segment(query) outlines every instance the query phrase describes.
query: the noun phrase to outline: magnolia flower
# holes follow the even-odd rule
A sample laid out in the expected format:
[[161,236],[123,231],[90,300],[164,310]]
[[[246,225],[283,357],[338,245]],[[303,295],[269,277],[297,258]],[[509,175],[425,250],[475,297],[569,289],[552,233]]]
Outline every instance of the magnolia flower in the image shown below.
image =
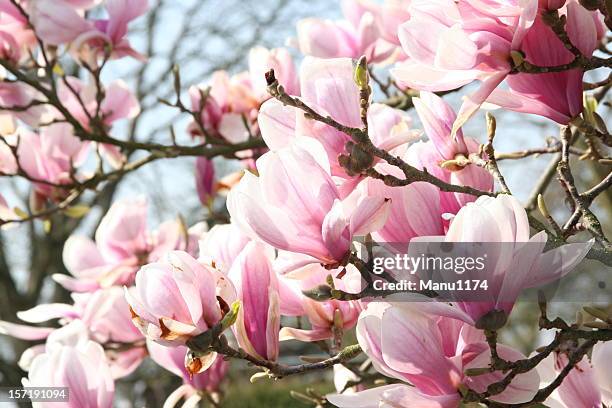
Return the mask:
[[212,160],[205,157],[198,157],[196,160],[196,172],[195,174],[196,190],[201,203],[205,206],[210,206],[214,197],[215,191],[215,169]]
[[17,162],[13,151],[10,146],[15,145],[16,141],[13,137],[6,137],[5,139],[10,145],[3,143],[0,144],[0,174],[7,175],[11,175],[16,173],[18,169],[17,166]]
[[343,200],[324,163],[320,163],[310,152],[299,146],[295,145],[276,151],[268,152],[256,161],[259,177],[247,172],[236,187],[228,195],[228,209],[233,220],[250,236],[256,237],[278,249],[306,254],[326,264],[335,264],[342,261],[347,254],[353,237],[366,234],[381,228],[388,214],[389,202],[382,197],[360,197],[356,195]]
[[217,224],[204,234],[199,243],[199,247],[200,259],[209,264],[214,265],[215,268],[225,274],[229,273],[231,267],[238,256],[251,240],[248,236],[246,236],[236,224]]
[[[73,117],[81,123],[85,129],[90,130],[96,120],[104,127],[108,129],[118,120],[135,118],[140,112],[140,105],[126,84],[120,80],[114,81],[103,90],[104,96],[100,103],[97,99],[97,87],[93,84],[86,84],[77,78],[67,77],[67,85],[61,82],[58,88],[58,94],[63,104]],[[125,158],[117,146],[106,144],[97,144],[100,153],[113,167],[118,168],[125,162]],[[56,112],[58,120],[64,117],[60,112]]]
[[[567,124],[583,111],[583,81],[584,71],[581,67],[575,69],[559,72],[540,74],[519,73],[508,77],[506,81],[510,89],[509,91],[496,89],[486,101],[510,110],[535,114],[549,118],[561,124]],[[523,39],[520,50],[525,56],[526,61],[538,66],[556,66],[571,62],[575,57],[552,30],[544,22],[542,18],[538,18]],[[592,56],[605,30],[601,30],[601,21],[598,13],[588,11],[574,0],[568,1],[562,13],[567,20],[566,30],[570,40],[586,57]]]
[[37,43],[36,38],[29,25],[27,19],[10,0],[0,0],[0,56],[13,62],[18,63],[24,55],[27,55],[28,51]]
[[[592,357],[584,356],[580,362],[570,371],[558,388],[554,390],[550,397],[545,401],[545,405],[554,408],[588,408],[608,406],[612,403],[612,373],[607,363],[612,353],[612,342],[597,343],[593,348]],[[537,369],[542,381],[540,385],[541,388],[548,386],[558,375],[561,370],[568,364],[568,356],[563,353],[554,352],[538,365]]]
[[[72,297],[74,301],[73,305],[60,303],[42,304],[28,310],[17,313],[17,317],[23,321],[30,323],[43,323],[57,318],[64,325],[74,322],[78,322],[78,326],[83,328],[82,332],[87,334],[87,338],[101,344],[132,344],[131,348],[119,351],[109,348],[106,352],[113,378],[118,378],[126,376],[135,370],[145,356],[146,352],[142,344],[144,339],[139,330],[132,325],[128,305],[125,300],[123,291],[119,286],[84,294],[73,293]],[[33,336],[34,330],[46,328],[12,324],[0,321],[0,332],[6,331],[7,335],[26,340],[42,340],[51,336],[57,330],[50,328],[46,333],[41,331],[39,336]],[[22,369],[28,370],[33,358],[45,350],[43,345],[35,345],[24,351],[20,359],[19,364]]]
[[[469,279],[487,279],[488,289],[479,295],[480,299],[476,302],[472,299],[459,299],[456,304],[463,313],[462,320],[486,328],[495,329],[504,324],[513,307],[516,300],[524,289],[541,286],[559,279],[566,275],[585,257],[594,242],[569,244],[544,252],[547,237],[546,232],[542,231],[530,238],[530,228],[526,212],[516,198],[502,193],[495,198],[484,196],[462,208],[454,218],[444,239],[445,242],[482,243],[487,246],[485,268],[481,271],[473,270],[469,275]],[[437,237],[421,237],[412,242],[430,242],[439,241]],[[494,322],[490,322],[494,314],[499,318]]]
[[[311,329],[298,329],[290,327],[283,327],[280,332],[281,341],[294,339],[307,342],[318,341],[333,338],[335,333],[352,329],[356,324],[361,308],[357,301],[339,301],[334,299],[325,301],[314,300],[304,295],[304,292],[310,292],[319,285],[324,284],[328,275],[337,275],[340,271],[331,271],[315,264],[309,264],[302,268],[297,269],[280,277],[279,281],[281,304],[281,314],[289,316],[305,316],[311,325]],[[355,293],[359,291],[362,284],[359,272],[348,267],[344,278],[334,280],[335,287],[348,292]]]
[[200,120],[204,128],[200,128],[199,124],[191,123],[188,129],[192,135],[205,137],[211,135],[221,137],[231,143],[240,143],[247,140],[252,130],[252,123],[257,115],[257,110],[261,102],[253,89],[250,72],[243,72],[231,77],[224,71],[217,71],[213,74],[209,84],[190,87],[191,107],[192,111],[200,113]]
[[379,24],[380,6],[366,0],[343,0],[342,5],[343,13],[346,19],[342,21],[333,21],[310,18],[299,21],[297,27],[297,40],[300,51],[306,55],[323,58],[334,58],[341,57],[358,58],[365,55],[370,63],[380,63],[390,58],[396,49],[395,46],[383,40]]
[[[445,231],[442,215],[446,212],[441,207],[440,198],[441,194],[438,188],[430,184],[424,183],[414,183],[401,187],[391,187],[386,185],[380,180],[368,179],[366,186],[368,195],[390,198],[391,206],[389,216],[383,227],[371,235],[378,242],[405,244],[415,237],[420,236],[443,235]],[[388,165],[380,165],[375,168],[383,174],[392,174],[401,178],[402,174],[398,169]]]
[[[490,360],[490,350],[481,332],[466,324],[454,319],[427,314],[420,310],[418,304],[393,304],[377,302],[370,303],[360,316],[357,328],[357,335],[360,346],[371,359],[375,369],[384,375],[412,384],[396,384],[348,394],[327,395],[327,400],[339,407],[355,407],[374,408],[385,405],[397,407],[428,406],[444,408],[456,408],[461,401],[460,386],[465,385],[478,392],[484,391],[488,385],[504,378],[505,374],[498,371],[468,378],[464,373],[466,369],[485,367]],[[526,402],[532,399],[538,389],[539,377],[535,370],[516,376],[504,391],[491,397],[495,401],[508,404]],[[504,345],[497,345],[501,357],[509,361],[513,361],[525,358],[522,354]]]
[[79,53],[81,59],[90,62],[95,62],[97,57],[106,55],[109,48],[111,58],[121,58],[125,56],[131,56],[138,59],[145,59],[142,55],[135,51],[126,37],[128,24],[133,20],[145,13],[148,8],[148,0],[135,0],[131,1],[119,0],[106,0],[107,19],[95,20],[86,20],[82,9],[83,3],[64,0],[38,0],[30,3],[30,14],[34,28],[39,37],[49,44],[56,45],[71,43],[74,50]]
[[[362,127],[360,115],[360,101],[359,90],[354,80],[354,70],[351,60],[347,58],[327,60],[307,57],[302,63],[300,72],[301,94],[304,102],[323,116],[329,116],[343,125],[358,128]],[[347,142],[351,141],[351,137],[332,127],[305,117],[301,110],[283,105],[278,100],[269,100],[263,104],[259,112],[258,121],[263,138],[270,149],[275,150],[288,146],[296,139],[304,136],[316,139],[323,147],[328,160],[332,176],[339,177],[346,181],[341,188],[343,196],[347,195],[361,178],[348,174],[338,161],[339,156],[347,153]],[[372,104],[368,110],[369,135],[374,145],[382,149],[390,150],[417,138],[418,132],[410,129],[411,121],[403,112],[381,104]]]
[[101,221],[95,235],[95,242],[88,237],[74,234],[65,242],[63,254],[64,264],[73,277],[61,274],[52,275],[54,280],[69,290],[78,292],[89,291],[113,285],[131,284],[139,267],[149,262],[155,262],[167,252],[177,249],[183,249],[193,253],[193,242],[185,242],[185,237],[194,241],[195,225],[191,231],[185,231],[184,225],[178,220],[165,222],[155,231],[148,231],[147,226],[147,201],[142,197],[135,199],[126,199],[115,202]]
[[507,77],[511,70],[511,52],[518,49],[526,33],[535,20],[538,7],[538,1],[522,1],[514,0],[501,4],[489,4],[499,2],[473,1],[456,2],[451,0],[412,0],[408,8],[409,20],[399,27],[399,37],[404,51],[408,57],[407,61],[400,64],[392,71],[392,75],[403,84],[415,89],[431,91],[441,91],[455,89],[477,80],[482,82],[479,89],[466,97],[453,126],[453,133],[459,129],[478,109],[496,87]]
[[[224,314],[224,310],[236,299],[235,289],[228,278],[212,267],[199,263],[186,252],[174,251],[167,254],[167,260],[151,263],[141,268],[136,276],[135,289],[133,293],[126,290],[125,294],[132,311],[132,321],[147,338],[169,346],[185,344],[189,339],[208,330],[220,321]],[[197,371],[204,371],[206,367]]]
[[269,49],[259,46],[251,49],[249,53],[249,71],[253,91],[260,102],[270,98],[267,88],[267,83],[264,75],[273,68],[275,75],[283,86],[286,92],[291,95],[299,95],[300,91],[299,85],[298,76],[292,57],[288,50],[284,48]]
[[183,384],[170,394],[167,398],[164,404],[164,408],[172,408],[176,406],[181,399],[185,400],[183,407],[192,406],[196,406],[203,398],[201,392],[214,393],[219,390],[220,385],[227,373],[229,368],[229,363],[220,356],[218,356],[207,371],[196,374],[191,373],[186,369],[184,364],[185,356],[188,352],[188,348],[184,346],[179,346],[167,347],[152,341],[147,341],[147,348],[152,359],[159,365],[182,379]]
[[68,192],[64,189],[58,188],[53,185],[69,184],[73,182],[73,177],[83,177],[79,174],[73,174],[73,168],[82,164],[86,158],[89,150],[88,145],[72,134],[72,127],[64,123],[60,123],[42,128],[41,133],[37,134],[25,129],[19,129],[19,145],[17,149],[17,155],[19,159],[19,165],[28,176],[34,180],[34,189],[32,193],[33,211],[39,210],[47,200],[56,201],[62,200]]
[[[453,124],[456,120],[456,114],[446,102],[435,94],[428,92],[421,92],[419,98],[413,98],[413,103],[430,141],[425,143],[416,143],[409,147],[406,153],[408,162],[418,168],[425,169],[437,177],[451,184],[464,185],[470,186],[483,191],[493,191],[493,176],[485,169],[473,164],[469,164],[468,159],[471,154],[477,154],[479,150],[479,144],[475,139],[464,137],[461,129],[456,130],[455,137],[451,136]],[[467,203],[474,201],[476,197],[468,194],[440,192],[440,201],[443,212],[454,214]]]
[[[49,121],[52,117],[49,113],[49,109],[45,106],[33,104],[33,101],[40,99],[40,95],[29,86],[25,84],[17,82],[6,82],[0,82],[0,106],[8,108],[16,108],[16,111],[8,110],[0,110],[4,114],[11,115],[11,119],[14,123],[15,118],[20,120],[33,127],[37,127],[41,123]],[[17,109],[28,107],[28,109]],[[3,127],[11,127],[6,125]]]
[[398,35],[399,26],[410,19],[409,7],[412,0],[385,0],[382,5],[379,21],[379,27],[383,39],[397,46],[401,45]]
[[[58,87],[58,95],[66,109],[88,130],[92,125],[92,120],[99,112],[99,118],[104,126],[111,127],[115,121],[123,119],[131,119],[137,116],[140,112],[140,108],[139,103],[125,82],[118,80],[111,83],[103,89],[104,97],[99,103],[96,98],[98,90],[94,84],[87,84],[75,77],[68,77],[66,80],[67,84],[61,83]],[[61,116],[60,112],[56,113]]]
[[278,358],[279,348],[280,313],[280,300],[278,280],[263,243],[251,242],[243,249],[230,270],[229,276],[236,287],[241,304],[236,323],[233,327],[239,346],[251,355],[273,361]]
[[47,341],[44,352],[34,358],[29,369],[28,376],[22,380],[23,387],[69,387],[69,397],[67,401],[59,404],[55,402],[34,402],[32,407],[41,408],[60,406],[71,408],[89,407],[108,408],[113,407],[114,384],[110,369],[103,349],[98,343],[88,340],[83,325],[76,321],[62,329],[58,330]]

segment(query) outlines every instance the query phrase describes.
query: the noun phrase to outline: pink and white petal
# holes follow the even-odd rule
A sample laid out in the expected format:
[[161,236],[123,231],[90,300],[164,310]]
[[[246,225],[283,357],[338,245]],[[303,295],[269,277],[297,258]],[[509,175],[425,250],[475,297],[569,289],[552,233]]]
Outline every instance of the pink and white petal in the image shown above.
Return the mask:
[[489,96],[486,101],[487,103],[510,110],[518,112],[533,114],[546,117],[558,123],[567,124],[572,119],[566,114],[556,110],[547,104],[533,98],[513,92],[499,89],[495,89]]
[[[478,51],[476,44],[472,41],[466,32],[459,25],[455,25],[449,29],[442,31],[439,37],[435,57],[434,64],[437,68],[452,70],[468,70],[473,68],[476,63],[476,59]],[[420,37],[430,37],[430,34],[423,36],[421,33]]]
[[414,89],[435,92],[453,90],[472,82],[477,78],[478,74],[476,71],[468,70],[452,70],[450,71],[438,69],[413,61],[397,63],[395,67],[391,69],[391,74],[400,84]]
[[383,393],[394,389],[408,387],[405,385],[401,385],[393,384],[374,388],[356,393],[346,394],[332,394],[326,395],[326,400],[340,408],[377,408],[381,407],[381,402],[383,397]]
[[37,327],[16,324],[4,321],[0,321],[0,334],[2,334],[24,340],[39,340],[47,338],[49,334],[56,330],[55,328]]
[[64,288],[69,291],[74,292],[92,292],[100,288],[100,284],[97,280],[89,279],[76,279],[64,274],[53,274],[52,279]]
[[593,348],[592,357],[591,359],[593,366],[596,381],[601,389],[603,402],[609,407],[612,402],[612,366],[606,362],[612,361],[612,342],[599,342]]
[[356,207],[350,215],[350,230],[351,236],[361,236],[378,230],[383,227],[389,216],[391,208],[391,200],[383,197],[373,197],[369,196],[361,199]]
[[65,243],[62,255],[65,266],[72,275],[77,277],[81,276],[81,272],[89,269],[105,265],[106,263],[95,243],[89,238],[85,236],[71,235]]
[[453,138],[460,128],[479,110],[481,105],[486,101],[495,88],[504,80],[508,73],[504,71],[501,71],[493,74],[483,79],[480,87],[476,92],[463,97],[463,103],[458,113],[457,118],[454,123],[451,134]]
[[[540,378],[536,370],[531,370],[529,372],[517,375],[510,384],[503,392],[492,397],[492,400],[507,404],[523,403],[531,400],[539,390]],[[489,384],[496,382],[504,378],[506,374],[499,372],[481,375],[468,378],[466,385],[479,392],[484,391]],[[486,343],[482,343],[481,347],[484,351],[478,355],[467,364],[463,369],[481,367],[485,367],[490,361],[490,352]],[[508,361],[515,361],[526,358],[521,353],[505,345],[498,345],[498,351],[500,356]]]
[[39,323],[60,318],[75,318],[79,316],[73,305],[57,303],[52,303],[50,304],[44,304],[38,305],[28,310],[17,312],[17,317],[22,320],[31,323]]
[[297,112],[295,108],[283,105],[282,103],[274,99],[270,99],[261,106],[258,116],[258,121],[262,136],[268,147],[272,150],[277,150],[289,146],[291,142],[295,137],[296,121]]
[[582,261],[595,242],[592,240],[585,243],[574,243],[562,245],[562,246],[548,251],[541,255],[539,259],[533,268],[529,279],[526,283],[527,287],[535,287],[549,283],[564,276],[569,273]]
[[130,119],[136,117],[140,112],[140,107],[138,101],[125,82],[118,80],[107,86],[105,97],[101,104],[100,110],[104,116],[104,122],[111,125],[114,121],[125,118]]
[[283,327],[279,333],[279,341],[296,340],[307,342],[311,342],[329,339],[333,336],[330,329],[321,329],[309,330],[299,329],[288,327]]
[[589,11],[576,2],[567,2],[567,16],[566,30],[571,41],[585,56],[589,57],[597,47],[598,41],[597,27],[593,17],[593,13]]
[[33,2],[33,7],[30,12],[33,25],[37,35],[46,42],[53,45],[59,45],[73,41],[82,33],[93,29],[91,23],[89,22],[69,4],[62,1],[50,0],[40,0]]
[[301,90],[302,97],[306,103],[312,106],[320,113],[330,115],[341,124],[354,127],[359,127],[361,123],[359,112],[359,91],[353,77],[353,67],[351,59],[347,58],[329,59],[322,59],[306,57],[302,63],[300,72]]
[[21,369],[28,372],[31,366],[32,362],[36,357],[45,352],[45,344],[39,344],[28,348],[22,353],[18,361],[18,364]]

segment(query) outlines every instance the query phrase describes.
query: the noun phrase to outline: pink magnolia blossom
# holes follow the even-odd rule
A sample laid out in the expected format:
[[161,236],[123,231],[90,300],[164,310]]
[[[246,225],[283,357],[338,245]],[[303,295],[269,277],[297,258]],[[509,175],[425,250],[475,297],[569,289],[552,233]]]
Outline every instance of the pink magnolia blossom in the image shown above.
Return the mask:
[[[479,143],[471,138],[464,137],[462,129],[458,128],[453,138],[452,134],[452,128],[457,116],[451,107],[441,98],[431,92],[421,92],[420,98],[413,98],[413,103],[430,141],[425,143],[418,143],[409,147],[407,154],[407,161],[421,169],[425,169],[437,177],[451,184],[466,185],[485,191],[493,191],[493,177],[486,169],[472,164],[462,164],[461,160],[467,161],[468,156],[479,153]],[[474,196],[468,194],[440,192],[441,206],[445,212],[454,214],[464,205],[475,200]]]
[[300,51],[306,55],[323,58],[336,58],[341,57],[358,58],[365,55],[370,63],[380,63],[390,58],[396,50],[395,46],[383,40],[378,20],[380,13],[380,6],[367,0],[342,0],[342,9],[346,20],[338,21],[322,20],[314,18],[310,18],[299,21],[297,27],[297,40]]
[[103,125],[110,128],[115,121],[123,119],[131,119],[137,116],[140,112],[140,108],[139,103],[125,82],[118,80],[111,83],[103,89],[104,97],[98,107],[98,102],[96,98],[97,89],[94,83],[87,84],[75,77],[67,77],[65,83],[60,83],[58,90],[58,94],[63,104],[74,117],[87,129],[92,128],[92,120],[98,112]]
[[353,237],[369,233],[382,227],[388,213],[389,205],[388,201],[381,197],[352,197],[343,200],[324,163],[319,163],[313,154],[300,146],[296,145],[267,153],[257,160],[258,177],[249,172],[245,173],[239,184],[228,195],[228,208],[233,220],[248,234],[259,239],[279,249],[309,255],[326,264],[334,264],[343,260],[349,249]]
[[[31,309],[17,313],[18,318],[25,322],[37,324],[57,319],[64,325],[77,320],[79,327],[83,327],[82,332],[86,334],[87,338],[101,344],[133,344],[131,348],[124,350],[116,350],[110,347],[106,352],[113,378],[118,378],[126,376],[135,370],[147,353],[143,346],[144,339],[139,330],[132,325],[129,307],[125,300],[123,291],[119,286],[83,294],[72,293],[74,304],[51,303],[38,305]],[[55,333],[54,329],[46,333],[41,332],[39,336],[32,336],[37,328],[30,326],[9,324],[5,322],[0,322],[0,328],[4,327],[8,335],[25,340],[42,340]],[[20,368],[27,370],[33,358],[45,350],[41,345],[36,345],[24,351],[20,361]]]
[[24,387],[68,387],[70,396],[68,402],[34,402],[33,406],[38,408],[57,407],[73,408],[88,407],[109,408],[113,406],[114,384],[110,368],[103,349],[99,344],[88,339],[82,335],[82,327],[77,321],[56,332],[54,337],[48,339],[45,348],[45,352],[35,357],[32,362],[29,370],[28,377],[22,380]]
[[31,4],[31,17],[36,33],[47,43],[54,45],[72,43],[73,48],[84,61],[94,63],[98,57],[106,55],[106,47],[110,47],[110,58],[121,58],[125,56],[129,56],[143,60],[143,56],[133,49],[129,41],[126,37],[128,24],[146,12],[148,8],[148,0],[107,0],[105,5],[108,15],[108,19],[92,20],[87,20],[81,7],[92,2],[74,2],[63,0],[37,0]]
[[46,107],[34,104],[34,100],[43,100],[40,95],[27,85],[16,82],[0,82],[0,105],[9,108],[29,108],[22,111],[0,111],[11,116],[13,121],[18,119],[33,127],[37,127],[42,122],[46,122],[52,119]]
[[[355,83],[352,63],[350,59],[320,59],[307,57],[302,63],[300,74],[302,100],[320,114],[330,116],[341,124],[352,127],[361,127],[359,89]],[[338,162],[338,157],[342,154],[346,154],[346,144],[351,140],[349,136],[327,125],[304,117],[303,112],[294,108],[284,106],[276,100],[270,100],[262,105],[258,119],[262,135],[270,149],[274,150],[289,146],[296,138],[305,136],[315,139],[321,143],[327,156],[332,176],[344,179],[346,184],[342,189],[343,196],[352,190],[360,178],[348,175]],[[368,111],[369,135],[373,143],[379,148],[390,150],[415,139],[418,133],[410,128],[411,122],[410,118],[400,111],[381,104],[373,104]]]
[[213,265],[217,269],[227,275],[234,262],[242,251],[252,239],[245,235],[237,225],[233,224],[217,224],[204,234],[199,243],[200,260],[206,263]]
[[208,84],[190,87],[191,111],[200,112],[200,119],[204,129],[195,123],[191,123],[188,129],[193,136],[214,136],[223,138],[231,143],[240,143],[248,139],[250,133],[257,133],[257,127],[255,121],[259,107],[265,101],[270,98],[265,77],[267,71],[274,69],[289,94],[298,95],[300,91],[295,66],[291,56],[285,48],[269,49],[262,47],[254,47],[249,54],[249,70],[230,77],[226,71],[216,71]]
[[[223,309],[232,303],[237,298],[233,285],[227,277],[212,267],[199,263],[187,253],[180,251],[173,251],[167,255],[167,260],[149,264],[140,269],[136,276],[135,289],[134,293],[126,291],[126,297],[132,311],[134,323],[147,338],[168,346],[183,345],[191,338],[206,331],[220,321],[223,316]],[[213,363],[209,358],[208,363]]]
[[400,46],[401,44],[398,36],[399,26],[410,19],[409,7],[412,0],[385,0],[382,6],[379,19],[379,27],[383,39],[395,45]]
[[[399,187],[389,187],[380,180],[367,179],[367,190],[369,195],[385,197],[391,199],[391,207],[389,216],[383,227],[372,234],[376,241],[390,243],[407,243],[414,237],[428,235],[443,235],[445,231],[444,221],[442,217],[443,213],[440,202],[440,191],[434,186],[424,183],[413,183],[407,186]],[[399,178],[403,175],[396,171],[399,169],[386,165],[381,165],[376,168],[384,174],[396,174]]]
[[241,304],[237,320],[233,328],[239,344],[245,351],[251,355],[273,361],[278,358],[279,348],[280,313],[280,300],[278,279],[266,252],[264,244],[251,242],[243,249],[230,270],[229,276],[236,287]]
[[[114,81],[104,89],[104,97],[99,104],[96,98],[97,90],[95,84],[86,84],[78,78],[68,77],[66,83],[60,83],[58,94],[64,105],[73,117],[81,123],[85,129],[90,130],[95,124],[100,124],[108,130],[118,120],[135,118],[140,112],[140,105],[126,84],[120,80]],[[126,160],[117,146],[106,144],[99,144],[99,150],[103,157],[114,167],[119,168]],[[64,117],[58,111],[57,113],[59,118]]]
[[270,98],[267,88],[267,83],[264,75],[271,69],[274,69],[276,76],[285,89],[286,92],[291,95],[299,95],[300,90],[298,76],[292,57],[288,50],[284,48],[269,49],[259,46],[251,49],[249,53],[249,72],[254,93],[260,101],[264,101]]
[[[535,114],[549,118],[561,124],[567,124],[583,111],[583,69],[577,68],[568,71],[539,74],[519,73],[508,77],[506,81],[510,89],[509,91],[497,89],[489,97],[487,101],[510,110]],[[551,29],[543,21],[541,17],[537,19],[522,41],[520,51],[524,53],[526,61],[538,66],[555,66],[572,62],[574,56]],[[597,26],[601,25],[598,13],[588,11],[575,1],[568,1],[562,13],[567,19],[566,30],[571,41],[586,57],[591,56],[596,48],[603,33]]]
[[13,62],[18,63],[27,52],[30,49],[37,43],[35,36],[28,24],[26,17],[8,0],[0,0],[0,56]]
[[3,138],[8,143],[0,143],[0,174],[5,175],[12,175],[16,173],[18,169],[17,166],[17,162],[14,154],[10,146],[14,146],[16,143],[15,137],[11,137],[10,135]]
[[[84,292],[114,285],[130,285],[139,267],[147,263],[157,261],[167,252],[180,248],[194,253],[194,242],[185,242],[186,231],[179,220],[162,223],[157,231],[149,231],[147,227],[147,201],[142,197],[135,199],[125,199],[115,202],[103,218],[95,234],[95,242],[88,237],[74,234],[65,243],[63,257],[66,268],[74,277],[59,274],[53,275],[54,280],[71,291]],[[187,231],[190,241],[196,239]]]
[[[456,408],[462,399],[458,389],[463,384],[478,392],[484,391],[488,385],[504,378],[505,373],[495,372],[473,377],[464,376],[464,370],[475,367],[484,367],[490,360],[490,351],[481,332],[466,324],[454,319],[427,314],[420,310],[418,304],[393,304],[378,302],[370,304],[360,316],[357,328],[357,335],[360,346],[371,359],[376,370],[385,375],[414,385],[398,384],[375,388],[357,393],[329,395],[328,400],[336,406],[374,408],[385,404],[399,407],[428,406],[442,408]],[[490,397],[496,401],[510,404],[530,401],[538,390],[539,376],[534,370],[517,376],[502,393]],[[525,358],[522,354],[504,345],[498,345],[498,351],[508,362]]]
[[183,380],[183,384],[170,394],[164,403],[164,407],[169,408],[176,407],[181,399],[185,399],[184,406],[196,406],[203,398],[201,392],[213,393],[218,391],[221,383],[227,374],[229,367],[229,363],[220,356],[216,357],[209,369],[204,372],[196,374],[190,373],[185,367],[184,363],[188,348],[184,346],[167,347],[152,341],[147,341],[147,346],[149,354],[154,361],[162,367],[179,377]]
[[399,37],[404,51],[409,59],[397,66],[392,73],[401,83],[418,90],[439,91],[455,89],[477,80],[482,82],[479,89],[466,97],[453,126],[453,133],[461,127],[478,109],[496,87],[507,77],[511,70],[510,59],[510,52],[518,49],[527,31],[536,17],[538,1],[521,2],[514,0],[509,2],[469,1],[457,2],[450,0],[412,0],[408,10],[411,18],[399,28]]
[[[334,337],[334,331],[339,330],[343,331],[352,329],[356,324],[361,308],[357,301],[340,301],[336,300],[320,301],[314,300],[304,295],[303,291],[309,291],[319,285],[324,284],[328,275],[337,275],[340,271],[330,271],[317,264],[309,264],[302,268],[293,271],[279,278],[281,301],[281,314],[289,316],[305,316],[311,325],[311,329],[298,329],[290,327],[282,327],[279,338],[283,341],[294,339],[307,342],[323,340]],[[336,288],[353,293],[360,291],[355,286],[361,286],[360,274],[349,266],[343,279],[334,279]]]
[[[253,131],[252,124],[257,115],[257,110],[261,102],[253,89],[249,72],[243,72],[231,77],[224,71],[218,71],[213,74],[209,84],[190,87],[191,109],[196,112],[201,112],[201,118],[206,134],[203,134],[202,129],[195,123],[190,124],[188,129],[193,136],[206,136],[211,135],[221,137],[231,143],[238,143],[246,141],[249,136],[249,131]],[[206,97],[202,108],[202,96]]]
[[[612,352],[611,342],[596,344],[593,348],[592,357],[585,356],[570,372],[558,388],[554,390],[550,397],[545,401],[546,405],[555,408],[599,408],[610,405],[612,401],[612,374],[607,363]],[[554,352],[539,364],[537,368],[542,380],[540,387],[545,387],[551,383],[568,363],[568,356],[564,353]]]
[[[34,188],[31,201],[41,203],[32,206],[32,211],[37,211],[46,200],[57,201],[64,198],[66,191],[53,185],[69,184],[73,182],[72,170],[84,161],[88,152],[88,145],[73,135],[71,127],[66,124],[60,123],[44,127],[39,135],[22,128],[19,133],[19,145],[17,151],[19,165],[34,182]],[[74,177],[83,177],[78,172]]]
[[[469,317],[464,317],[465,321],[486,325],[483,319],[492,311],[501,311],[507,317],[510,313],[517,298],[524,289],[540,286],[554,281],[566,275],[585,257],[594,242],[569,244],[544,252],[547,237],[546,232],[542,231],[530,238],[530,228],[526,212],[514,196],[502,194],[494,198],[483,196],[462,208],[452,221],[445,237],[445,242],[488,243],[487,256],[484,269],[471,278],[487,279],[488,288],[479,301],[459,301],[456,305]],[[424,237],[422,242],[432,242],[437,239],[433,237]]]
[[195,174],[196,190],[201,203],[205,206],[210,206],[214,197],[215,191],[215,169],[212,160],[205,157],[198,157],[196,160],[196,170]]

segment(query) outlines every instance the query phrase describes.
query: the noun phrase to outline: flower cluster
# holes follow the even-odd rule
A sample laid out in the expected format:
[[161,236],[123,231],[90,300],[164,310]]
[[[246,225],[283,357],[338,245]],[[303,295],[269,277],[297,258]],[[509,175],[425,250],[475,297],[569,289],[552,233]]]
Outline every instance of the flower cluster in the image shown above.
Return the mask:
[[[128,173],[157,159],[196,155],[195,192],[206,210],[206,221],[189,226],[180,217],[149,228],[148,201],[141,196],[114,200],[90,236],[75,233],[62,243],[65,273],[51,278],[71,295],[72,303],[42,303],[16,315],[25,325],[0,320],[0,333],[35,342],[20,357],[24,386],[70,386],[70,407],[112,407],[116,382],[135,372],[147,356],[182,380],[182,385],[169,395],[163,407],[218,403],[231,358],[244,359],[263,370],[252,378],[280,377],[334,366],[337,392],[326,396],[301,396],[321,407],[328,402],[340,407],[423,407],[456,408],[473,403],[494,406],[557,406],[569,408],[601,408],[612,405],[612,373],[605,363],[612,354],[612,316],[601,308],[586,307],[574,324],[548,319],[545,299],[540,299],[540,328],[555,330],[554,341],[528,357],[498,335],[515,314],[521,293],[562,279],[596,249],[598,259],[609,262],[610,244],[590,204],[612,184],[610,176],[580,194],[568,160],[580,133],[589,149],[580,158],[595,158],[599,164],[611,164],[605,156],[610,137],[591,97],[583,92],[585,71],[611,66],[610,60],[594,54],[605,36],[612,11],[603,1],[485,0],[342,0],[343,20],[306,19],[297,23],[296,49],[255,47],[249,51],[248,70],[233,75],[219,70],[201,85],[189,87],[189,108],[181,100],[181,79],[175,69],[176,102],[161,101],[190,117],[184,137],[196,145],[179,145],[172,129],[172,145],[119,138],[115,122],[140,116],[140,102],[121,79],[107,84],[100,75],[107,63],[131,56],[141,63],[147,59],[128,40],[128,25],[148,11],[147,0],[0,0],[0,163],[0,177],[20,177],[31,184],[28,211],[13,207],[0,194],[0,226],[43,219],[47,229],[56,213],[76,219],[86,216],[91,207],[77,204],[85,193],[97,194]],[[535,114],[564,126],[559,145],[544,153],[557,153],[558,175],[571,206],[572,217],[563,225],[557,225],[542,196],[536,195],[544,225],[513,196],[496,162],[494,117],[487,115],[487,141],[463,131],[464,124],[485,107]],[[490,251],[483,272],[489,289],[482,298],[449,301],[431,293],[410,293],[409,298],[372,292],[374,278],[394,282],[393,272],[374,277],[364,257],[377,242],[396,254],[420,244],[501,244]],[[319,344],[330,357],[298,366],[282,362],[283,341],[297,341]],[[240,170],[218,179],[213,157],[235,158]],[[443,95],[474,83],[457,112]],[[346,346],[346,333],[355,330],[358,344]],[[70,64],[87,74],[83,77],[64,73]],[[586,230],[594,239],[567,242]],[[362,352],[367,358],[365,365],[349,362]],[[147,150],[148,156],[134,160],[133,153]],[[390,67],[388,77],[379,78],[380,71]]]

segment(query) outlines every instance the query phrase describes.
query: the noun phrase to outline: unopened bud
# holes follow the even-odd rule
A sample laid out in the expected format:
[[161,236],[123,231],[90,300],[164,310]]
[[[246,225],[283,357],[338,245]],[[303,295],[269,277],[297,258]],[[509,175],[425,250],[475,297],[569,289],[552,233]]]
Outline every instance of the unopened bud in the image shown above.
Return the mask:
[[360,89],[367,89],[369,85],[369,74],[367,68],[367,61],[365,56],[362,56],[358,61],[354,73],[354,78],[355,82]]
[[178,65],[174,65],[172,69],[173,74],[174,78],[174,88],[176,95],[180,95],[181,91],[181,82],[180,71]]
[[486,115],[487,133],[489,142],[490,141],[492,141],[496,133],[496,120],[494,116],[489,112],[487,112]]
[[236,321],[241,305],[240,301],[236,300],[238,301],[233,302],[228,313],[227,312],[221,321],[221,323],[222,331],[223,331],[233,325]]
[[538,207],[540,212],[543,216],[547,218],[550,217],[550,214],[547,207],[542,194],[538,194],[537,201]]
[[338,329],[342,329],[343,325],[343,317],[341,312],[339,309],[335,309],[334,311],[333,318],[333,322],[334,328]]

